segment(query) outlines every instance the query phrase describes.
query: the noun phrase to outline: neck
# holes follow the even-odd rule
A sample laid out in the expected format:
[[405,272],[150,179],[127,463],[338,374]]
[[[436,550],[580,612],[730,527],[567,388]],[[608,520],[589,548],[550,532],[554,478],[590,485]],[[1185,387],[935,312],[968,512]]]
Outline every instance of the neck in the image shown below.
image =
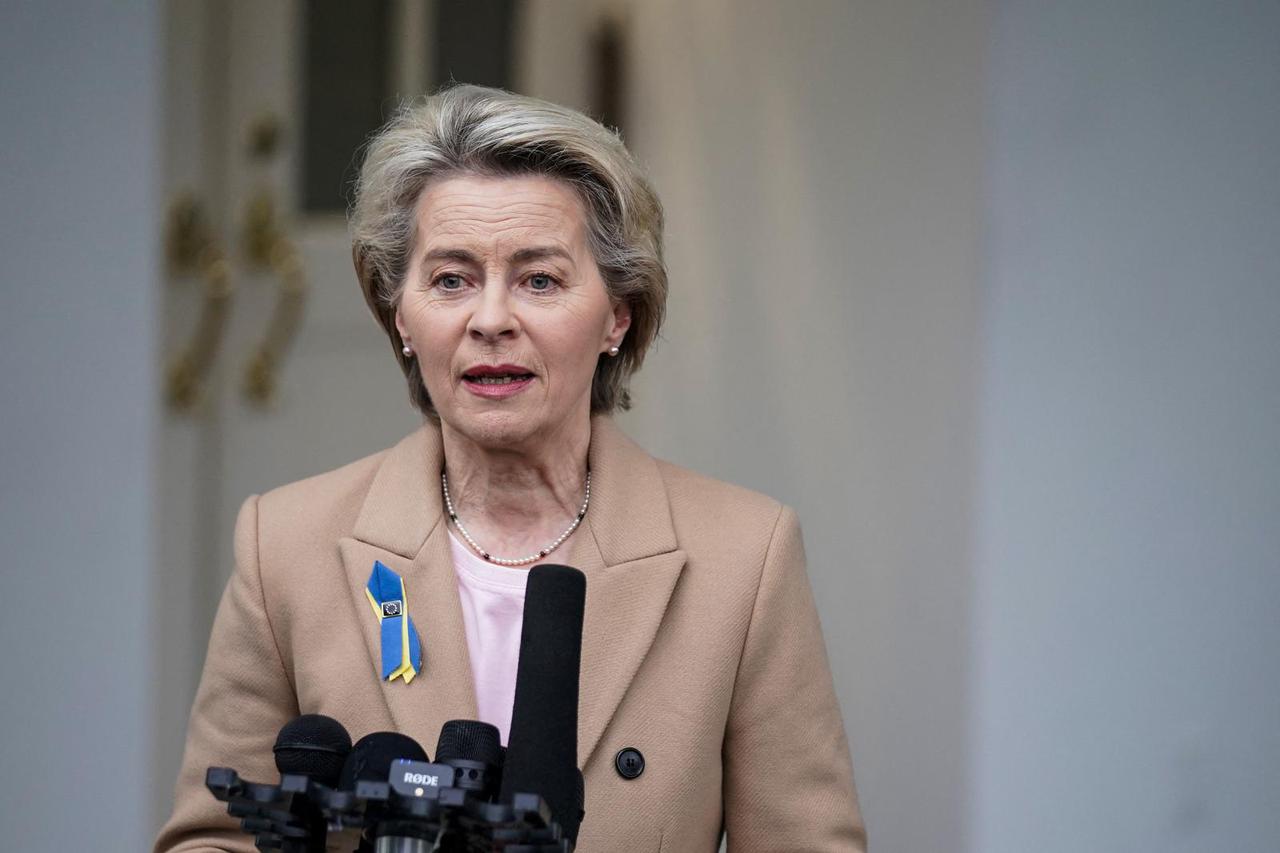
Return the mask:
[[481,445],[442,423],[442,433],[446,474],[454,510],[470,532],[490,553],[509,558],[537,552],[561,534],[576,516],[583,502],[590,437],[590,417],[549,439],[531,443],[532,447],[494,447]]

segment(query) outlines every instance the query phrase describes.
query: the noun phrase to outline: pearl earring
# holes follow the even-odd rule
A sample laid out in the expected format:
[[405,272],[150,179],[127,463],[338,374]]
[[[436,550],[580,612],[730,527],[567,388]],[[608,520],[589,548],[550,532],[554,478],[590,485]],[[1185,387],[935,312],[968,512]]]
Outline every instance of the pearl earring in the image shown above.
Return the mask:
[[608,354],[612,357],[619,356],[620,350],[618,346],[613,346],[608,350]]
[[404,356],[408,357],[413,355],[413,351],[411,347],[407,344],[402,347],[402,352]]

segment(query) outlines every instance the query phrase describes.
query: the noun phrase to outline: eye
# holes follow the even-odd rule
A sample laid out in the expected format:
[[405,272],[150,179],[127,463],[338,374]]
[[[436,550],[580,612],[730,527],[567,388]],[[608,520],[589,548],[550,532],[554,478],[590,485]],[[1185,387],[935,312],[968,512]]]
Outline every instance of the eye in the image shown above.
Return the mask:
[[433,283],[438,289],[448,292],[455,292],[461,290],[465,285],[465,281],[460,275],[452,273],[448,273],[437,276]]
[[554,289],[557,284],[556,279],[549,274],[541,273],[534,273],[528,277],[527,281],[530,289],[536,292],[546,292]]

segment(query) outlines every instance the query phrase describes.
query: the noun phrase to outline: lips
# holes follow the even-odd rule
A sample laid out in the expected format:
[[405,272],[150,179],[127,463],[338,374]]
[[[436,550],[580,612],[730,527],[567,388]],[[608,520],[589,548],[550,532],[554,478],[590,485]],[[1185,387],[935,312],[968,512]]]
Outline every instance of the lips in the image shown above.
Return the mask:
[[471,391],[481,396],[490,397],[502,397],[516,393],[526,387],[536,375],[519,365],[503,364],[501,365],[476,365],[466,370],[462,376],[463,383]]
[[463,372],[463,380],[490,384],[501,384],[519,380],[532,378],[534,374],[521,366],[513,364],[492,365],[476,365]]
[[476,383],[484,385],[495,385],[510,384],[513,382],[533,379],[532,374],[489,374],[480,376],[464,375],[464,381]]

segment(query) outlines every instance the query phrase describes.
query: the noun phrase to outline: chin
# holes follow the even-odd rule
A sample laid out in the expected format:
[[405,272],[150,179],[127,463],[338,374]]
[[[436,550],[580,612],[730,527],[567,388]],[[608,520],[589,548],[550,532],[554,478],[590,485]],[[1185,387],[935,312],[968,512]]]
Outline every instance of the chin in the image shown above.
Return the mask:
[[496,410],[469,413],[457,414],[447,419],[442,418],[449,427],[483,448],[496,450],[523,446],[539,432],[540,423],[526,412]]

